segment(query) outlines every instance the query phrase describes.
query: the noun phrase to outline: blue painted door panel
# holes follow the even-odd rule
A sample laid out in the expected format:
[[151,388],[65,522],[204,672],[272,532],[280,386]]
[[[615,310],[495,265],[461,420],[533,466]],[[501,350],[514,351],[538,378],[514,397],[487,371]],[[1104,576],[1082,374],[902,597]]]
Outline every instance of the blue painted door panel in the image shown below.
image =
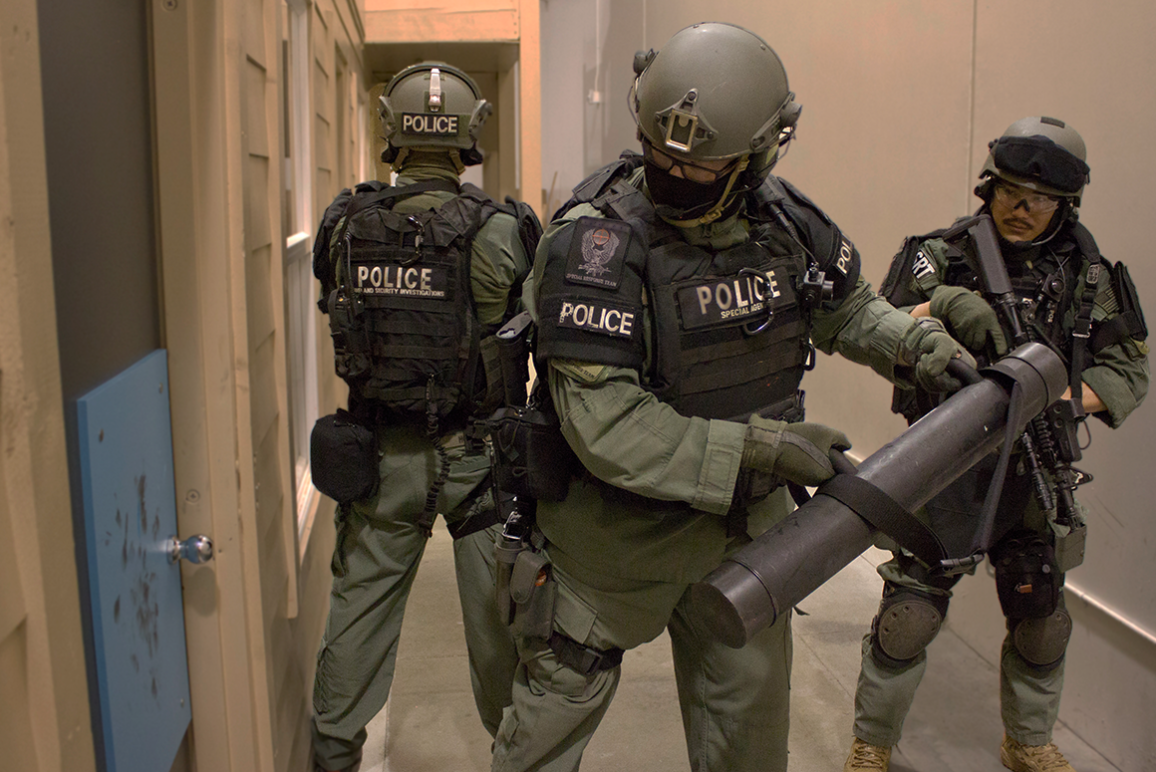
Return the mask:
[[165,549],[166,541],[177,534],[166,352],[159,349],[78,400],[79,445],[100,714],[107,772],[168,772],[191,717],[179,565],[169,562]]

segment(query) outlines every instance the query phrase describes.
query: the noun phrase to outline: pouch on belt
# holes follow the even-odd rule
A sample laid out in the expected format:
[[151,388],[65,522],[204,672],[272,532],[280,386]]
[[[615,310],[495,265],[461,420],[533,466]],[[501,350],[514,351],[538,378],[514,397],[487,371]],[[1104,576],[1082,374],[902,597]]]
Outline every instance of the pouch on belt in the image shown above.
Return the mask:
[[310,454],[313,484],[319,491],[342,504],[363,499],[372,494],[378,483],[378,460],[377,443],[373,429],[363,425],[348,411],[340,409],[335,413],[319,418],[315,424],[310,436]]
[[552,631],[556,593],[556,584],[551,577],[551,565],[544,553],[528,549],[518,553],[509,581],[510,597],[516,606],[512,631],[517,636],[548,639]]

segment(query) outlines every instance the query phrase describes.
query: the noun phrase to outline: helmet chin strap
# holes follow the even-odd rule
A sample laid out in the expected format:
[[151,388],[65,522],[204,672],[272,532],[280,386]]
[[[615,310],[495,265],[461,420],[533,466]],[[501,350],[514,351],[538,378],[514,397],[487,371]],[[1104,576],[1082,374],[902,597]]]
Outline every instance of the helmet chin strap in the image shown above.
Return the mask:
[[680,228],[690,228],[711,223],[719,219],[726,208],[732,190],[739,177],[749,164],[750,155],[746,155],[741,158],[730,175],[726,186],[718,201],[711,209],[704,214],[696,218],[681,220],[663,217],[666,222]]

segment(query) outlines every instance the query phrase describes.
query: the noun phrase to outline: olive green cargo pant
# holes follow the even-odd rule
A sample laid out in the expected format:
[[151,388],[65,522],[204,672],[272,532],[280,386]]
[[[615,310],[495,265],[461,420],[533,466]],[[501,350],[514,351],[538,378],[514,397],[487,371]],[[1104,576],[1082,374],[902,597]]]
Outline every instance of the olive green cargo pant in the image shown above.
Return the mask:
[[[789,612],[741,649],[732,649],[717,641],[696,616],[686,584],[628,580],[596,575],[555,563],[553,573],[558,587],[553,629],[587,646],[603,650],[615,647],[628,650],[655,638],[666,628],[671,638],[677,685],[691,766],[697,772],[772,772],[786,769],[789,716],[789,680],[792,654]],[[621,666],[586,677],[563,665],[545,642],[536,638],[519,640],[521,660],[514,683],[512,706],[507,709],[496,738],[492,769],[496,772],[569,772],[578,768],[582,753],[609,706],[620,678]]]
[[[1002,719],[1007,735],[1024,745],[1043,745],[1051,742],[1052,730],[1057,719],[1064,677],[1064,660],[1050,669],[1037,668],[1024,661],[1016,651],[1009,632],[1003,641],[1000,659],[1000,691]],[[871,637],[868,633],[862,643],[862,663],[855,699],[854,736],[873,745],[891,747],[898,743],[903,725],[927,666],[927,651],[922,651],[906,667],[896,668],[878,661],[872,654]],[[920,582],[902,571],[897,559],[879,565],[878,572],[886,581],[921,590],[933,595],[951,596],[951,591],[935,588]]]
[[[315,761],[326,769],[344,769],[357,761],[366,738],[365,726],[384,707],[392,683],[405,606],[428,539],[417,526],[430,482],[438,470],[433,446],[416,430],[395,429],[382,432],[379,489],[371,498],[338,508],[329,616],[317,660],[312,728]],[[454,541],[454,555],[474,697],[483,723],[491,734],[496,732],[504,707],[510,703],[510,686],[517,663],[516,645],[507,627],[500,622],[495,602],[493,545],[502,528],[495,524]],[[467,517],[485,517],[493,505],[484,484],[489,467],[487,455],[466,455],[451,439],[447,444],[452,466],[437,507],[455,527]]]

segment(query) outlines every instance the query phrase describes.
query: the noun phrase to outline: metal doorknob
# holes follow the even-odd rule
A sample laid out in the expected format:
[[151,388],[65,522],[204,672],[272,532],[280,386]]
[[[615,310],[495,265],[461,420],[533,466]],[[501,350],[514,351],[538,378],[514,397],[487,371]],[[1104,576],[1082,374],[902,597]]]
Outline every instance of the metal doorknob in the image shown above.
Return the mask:
[[198,534],[182,541],[173,536],[167,542],[167,549],[170,563],[174,563],[181,559],[185,559],[192,563],[197,564],[205,563],[213,558],[214,552],[213,542],[209,537]]

